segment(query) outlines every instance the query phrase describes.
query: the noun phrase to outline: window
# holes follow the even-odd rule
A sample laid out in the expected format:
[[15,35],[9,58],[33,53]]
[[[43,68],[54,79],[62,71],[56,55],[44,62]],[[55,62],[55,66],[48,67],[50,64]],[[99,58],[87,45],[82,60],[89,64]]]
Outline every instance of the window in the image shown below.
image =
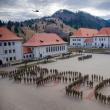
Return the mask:
[[11,44],[9,41],[8,43],[9,47]]
[[2,46],[2,43],[0,41],[0,46]]
[[7,54],[7,50],[5,50],[5,54]]
[[62,45],[62,49],[63,51],[63,47]]
[[30,57],[31,59],[31,55],[29,55]]
[[13,49],[13,53],[15,53],[15,49]]
[[63,46],[64,48],[65,51],[65,46]]
[[60,45],[60,52],[62,50]]
[[46,52],[48,52],[48,47],[46,47]]
[[50,51],[50,46],[49,48],[49,53]]
[[77,41],[82,41],[79,39],[77,39]]
[[9,53],[12,53],[11,49],[10,51],[9,49]]
[[57,45],[56,47],[56,52],[57,50]]
[[15,42],[12,42],[13,45],[15,45]]
[[77,40],[78,41],[77,37],[76,39],[74,37],[73,41],[76,41]]
[[52,48],[52,49],[54,53],[54,45]]
[[7,44],[8,43],[4,42],[4,46],[7,46]]
[[53,51],[55,51],[55,47],[53,47]]
[[51,46],[51,53],[53,51]]
[[59,50],[59,45],[58,47],[58,52]]
[[12,61],[12,57],[10,57],[10,61]]
[[6,58],[6,61],[8,61],[8,58]]

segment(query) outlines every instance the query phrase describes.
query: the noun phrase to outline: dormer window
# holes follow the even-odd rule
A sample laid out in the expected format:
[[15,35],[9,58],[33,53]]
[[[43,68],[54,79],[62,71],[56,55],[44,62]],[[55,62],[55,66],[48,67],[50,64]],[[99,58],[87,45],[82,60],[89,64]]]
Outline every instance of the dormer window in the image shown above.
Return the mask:
[[60,42],[58,41],[60,40],[56,39],[57,42]]
[[45,41],[41,40],[39,41],[42,43]]
[[0,34],[0,37],[2,37],[2,34]]

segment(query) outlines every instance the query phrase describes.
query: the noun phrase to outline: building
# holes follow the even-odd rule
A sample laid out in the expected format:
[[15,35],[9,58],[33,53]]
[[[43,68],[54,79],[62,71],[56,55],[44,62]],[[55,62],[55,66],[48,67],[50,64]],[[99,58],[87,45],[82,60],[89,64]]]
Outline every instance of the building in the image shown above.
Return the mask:
[[93,45],[93,36],[95,36],[98,32],[99,31],[95,29],[83,28],[78,28],[80,29],[76,30],[72,36],[70,36],[70,46],[76,48],[91,48]]
[[110,48],[110,27],[108,27],[100,29],[98,33],[94,36],[93,37],[93,47],[96,48]]
[[43,57],[49,56],[60,55],[58,54],[66,53],[67,51],[67,43],[62,40],[58,35],[51,33],[40,33],[33,35],[27,42],[22,45],[26,48],[31,48],[31,51],[33,52],[31,52],[34,59],[45,58]]
[[23,54],[22,51],[22,39],[18,37],[12,32],[5,27],[0,27],[0,65],[5,64],[16,61],[21,61],[22,59]]
[[32,60],[34,57],[32,51],[32,49],[28,47],[23,47],[23,59],[26,60]]

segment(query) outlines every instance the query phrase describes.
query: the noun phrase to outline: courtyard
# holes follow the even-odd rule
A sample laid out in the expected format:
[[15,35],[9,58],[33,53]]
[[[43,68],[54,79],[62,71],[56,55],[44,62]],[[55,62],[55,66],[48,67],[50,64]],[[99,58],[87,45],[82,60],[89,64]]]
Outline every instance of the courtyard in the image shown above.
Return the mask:
[[[110,109],[110,105],[106,105],[99,102],[94,98],[93,91],[94,88],[91,88],[93,89],[83,86],[81,86],[80,90],[84,91],[84,95],[82,100],[77,99],[66,95],[65,92],[65,87],[66,85],[67,87],[68,83],[57,82],[53,81],[46,84],[42,86],[37,87],[36,85],[30,84],[26,84],[22,83],[18,84],[19,83],[14,83],[13,80],[9,80],[8,78],[4,79],[1,78],[0,81],[0,110],[72,110],[70,109],[77,110],[90,110],[94,109],[99,110],[108,110]],[[108,55],[100,54],[93,54],[93,58],[82,61],[78,61],[78,57],[71,58],[67,59],[59,60],[58,61],[46,64],[42,64],[39,66],[51,69],[57,69],[60,71],[72,71],[81,72],[83,76],[84,75],[87,74],[91,75],[92,74],[103,75],[105,79],[106,78],[110,78],[110,66],[109,68],[110,62],[110,56]],[[110,95],[110,87],[105,87],[102,91],[104,94],[109,95]],[[12,69],[15,67],[11,68]]]

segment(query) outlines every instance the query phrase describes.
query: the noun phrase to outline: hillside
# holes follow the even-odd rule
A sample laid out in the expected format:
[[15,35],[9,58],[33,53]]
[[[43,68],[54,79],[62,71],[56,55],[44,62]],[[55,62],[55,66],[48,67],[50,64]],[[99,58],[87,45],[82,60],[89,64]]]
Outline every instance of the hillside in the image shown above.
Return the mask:
[[97,17],[81,11],[75,13],[67,10],[59,10],[52,15],[53,16],[46,17],[44,16],[43,18],[39,19],[34,19],[28,20],[21,22],[13,22],[9,21],[8,23],[3,23],[5,22],[0,21],[0,26],[5,26],[12,31],[16,33],[16,34],[24,39],[24,42],[30,38],[33,34],[38,33],[44,32],[51,33],[55,33],[57,34],[65,40],[67,41],[71,33],[74,33],[75,29],[77,29],[81,27],[91,28],[95,28],[100,29],[102,27],[106,27],[110,26],[110,20],[105,20],[101,18]]
[[45,18],[32,20],[28,20],[23,22],[11,22],[9,21],[6,25],[8,28],[9,29],[14,32],[19,36],[24,38],[24,42],[25,41],[31,37],[34,33],[40,33],[44,32],[49,33],[55,33],[57,34],[65,40],[67,41],[69,34],[75,30],[69,26],[65,24],[59,19],[57,18],[47,17]]
[[72,26],[72,27],[78,29],[76,28],[84,27],[89,28],[87,27],[91,28],[95,28],[100,29],[102,27],[106,27],[110,26],[110,22],[107,21],[103,19],[89,14],[90,13],[84,13],[86,12],[79,11],[75,13],[67,10],[60,10],[56,12],[51,16],[53,17],[61,19],[65,24]]

